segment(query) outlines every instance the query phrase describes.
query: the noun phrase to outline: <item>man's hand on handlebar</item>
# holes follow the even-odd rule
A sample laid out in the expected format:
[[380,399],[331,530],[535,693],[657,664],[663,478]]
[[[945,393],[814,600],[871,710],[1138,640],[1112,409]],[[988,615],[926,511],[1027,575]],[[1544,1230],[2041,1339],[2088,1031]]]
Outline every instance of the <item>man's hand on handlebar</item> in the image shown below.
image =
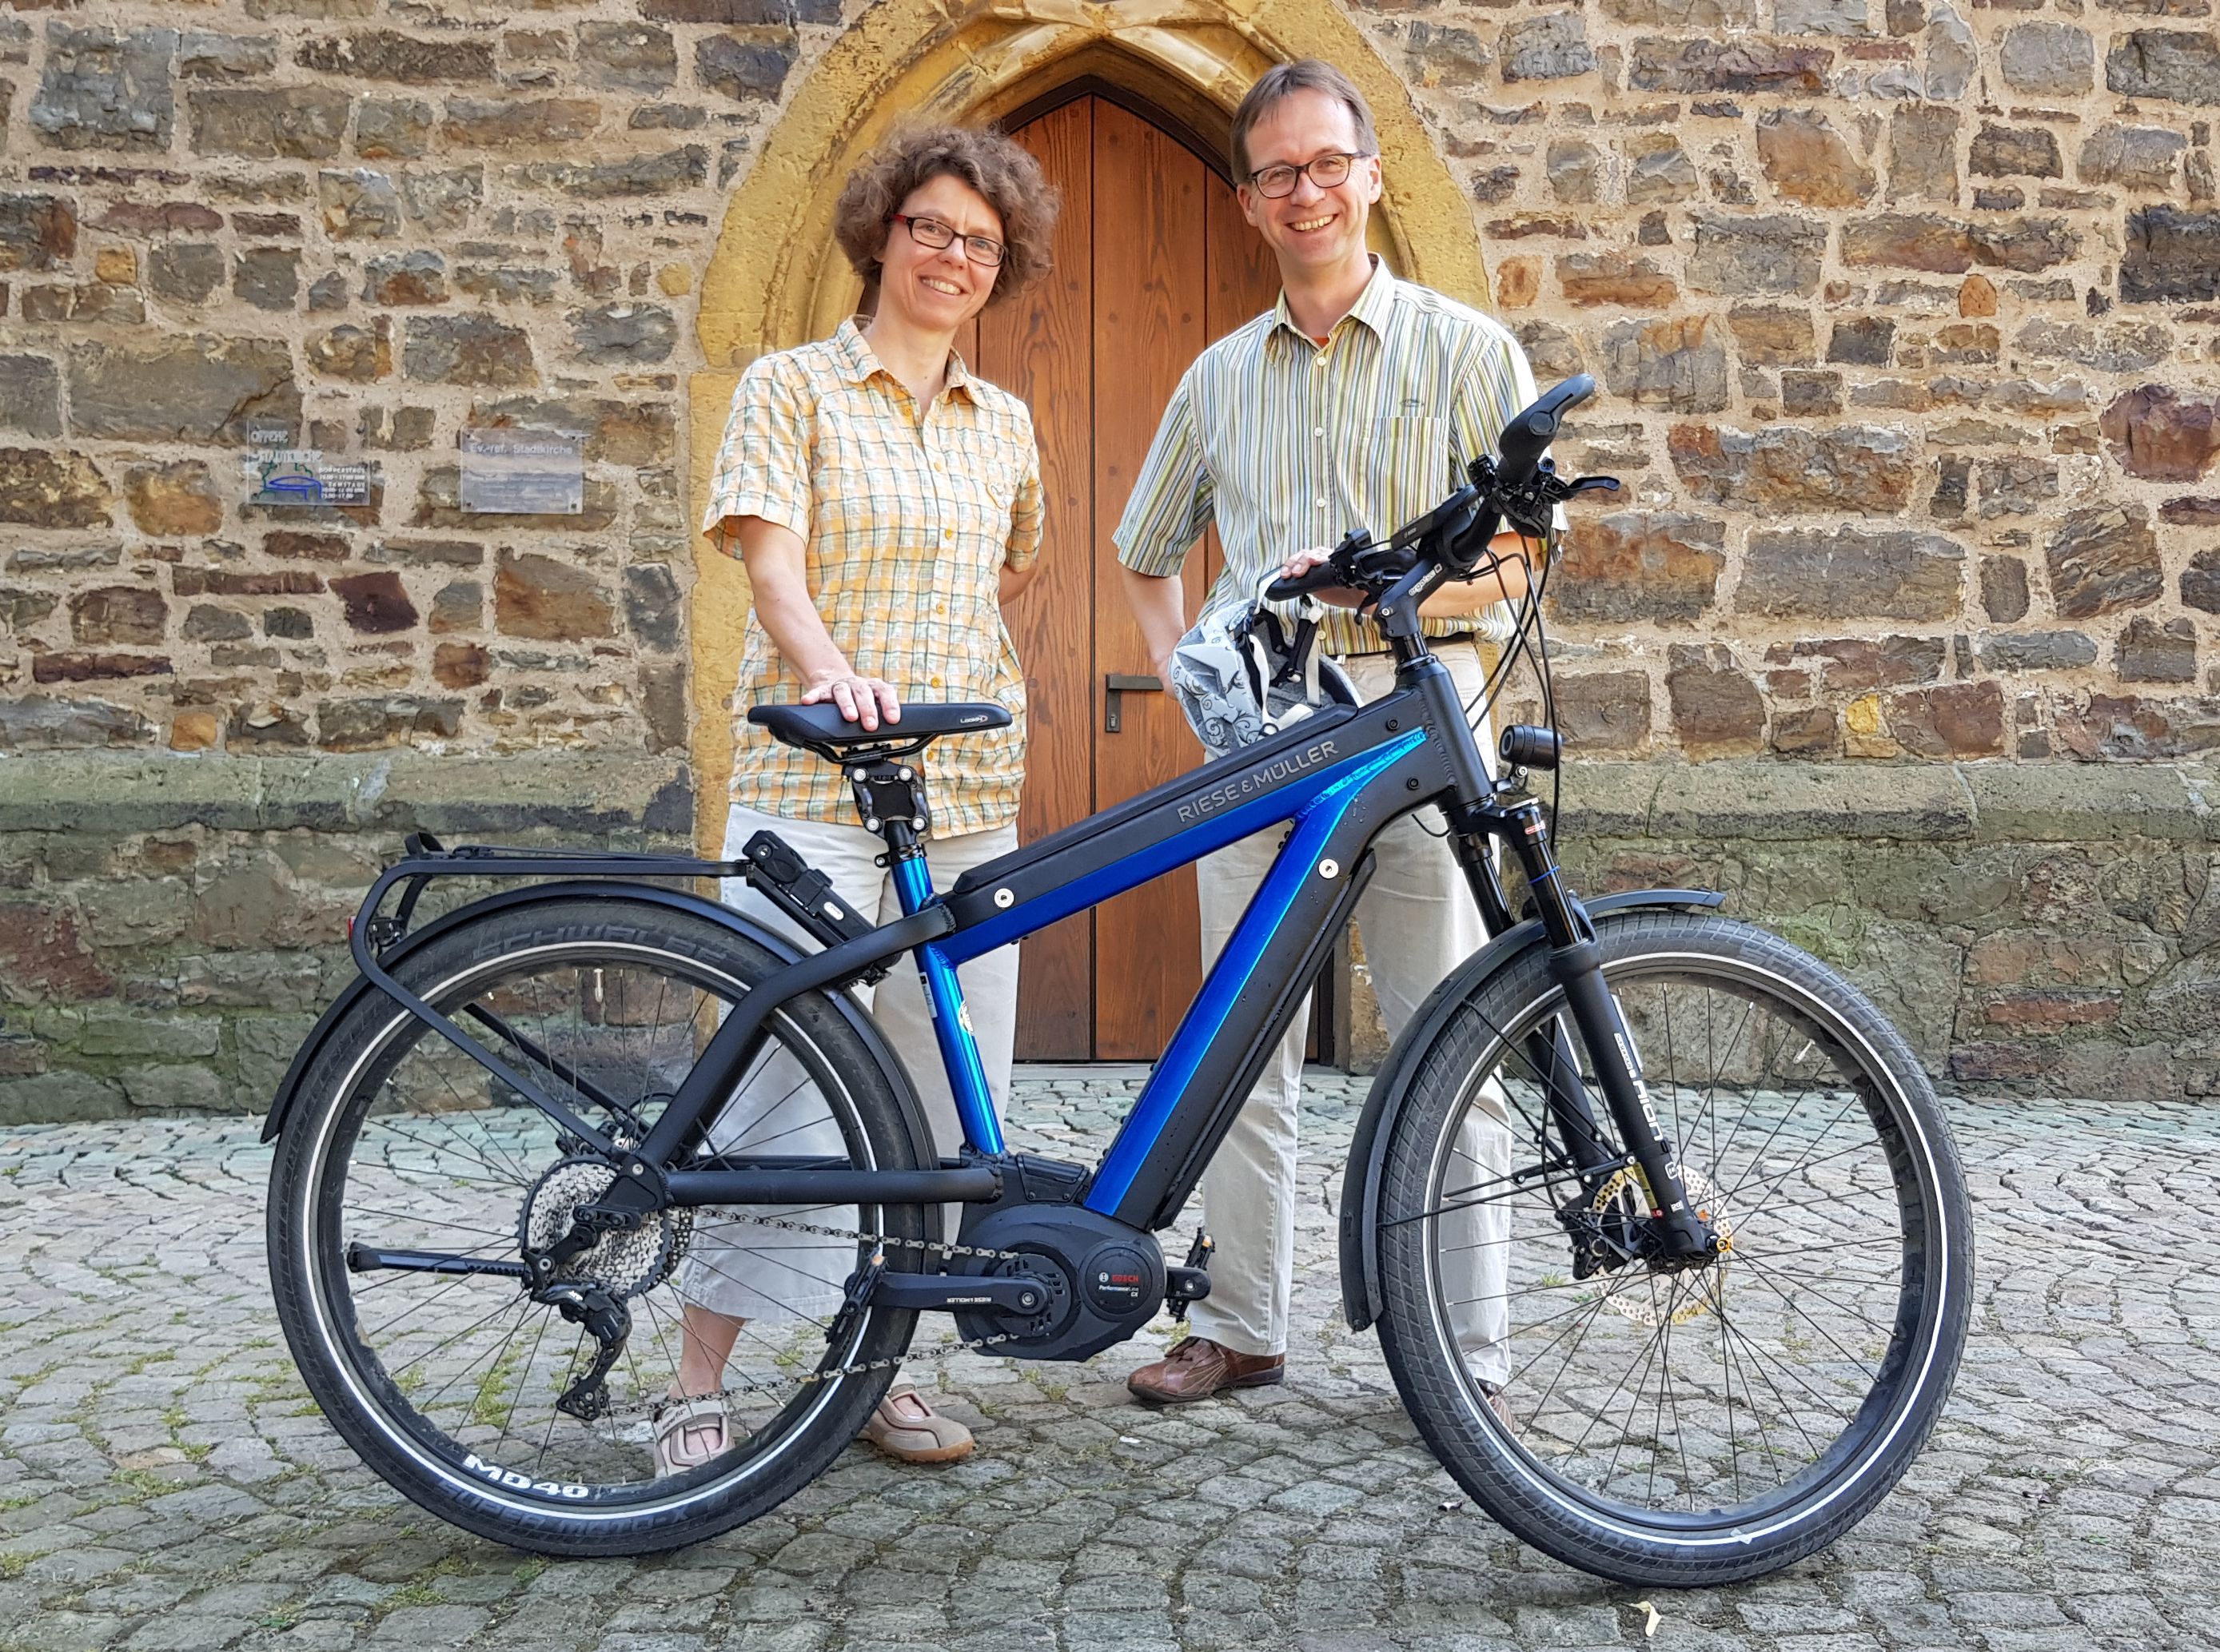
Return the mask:
[[[1312,547],[1289,556],[1265,594],[1271,600],[1285,600],[1306,592],[1320,602],[1356,608],[1368,597],[1366,590],[1345,583],[1353,570],[1371,578],[1381,589],[1410,568],[1410,562],[1376,570],[1361,564],[1350,570],[1352,554],[1362,558],[1364,550],[1379,550],[1369,542],[1353,553],[1349,541],[1339,548]],[[1490,544],[1497,560],[1468,578],[1448,584],[1426,597],[1419,612],[1425,619],[1456,618],[1473,614],[1503,601],[1517,602],[1528,588],[1525,546],[1518,534],[1507,531],[1497,534]]]
[[1269,595],[1277,595],[1283,583],[1313,595],[1317,600],[1341,607],[1354,608],[1363,600],[1363,593],[1335,579],[1323,583],[1314,570],[1325,570],[1338,554],[1334,547],[1317,546],[1297,552],[1287,558]]

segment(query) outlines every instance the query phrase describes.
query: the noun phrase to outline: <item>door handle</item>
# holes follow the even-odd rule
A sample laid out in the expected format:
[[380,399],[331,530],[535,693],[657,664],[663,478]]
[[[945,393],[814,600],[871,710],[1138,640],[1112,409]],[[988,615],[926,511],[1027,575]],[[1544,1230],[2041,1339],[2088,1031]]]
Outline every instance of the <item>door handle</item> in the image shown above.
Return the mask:
[[1127,693],[1163,691],[1163,684],[1157,676],[1110,673],[1105,676],[1105,732],[1119,732],[1122,726],[1122,696]]

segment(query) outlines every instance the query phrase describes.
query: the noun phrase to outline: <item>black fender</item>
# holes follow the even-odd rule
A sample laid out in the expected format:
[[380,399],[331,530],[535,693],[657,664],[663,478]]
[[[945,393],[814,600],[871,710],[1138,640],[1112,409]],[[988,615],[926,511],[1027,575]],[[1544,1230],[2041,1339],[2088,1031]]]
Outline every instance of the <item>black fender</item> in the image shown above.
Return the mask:
[[[396,971],[415,952],[464,924],[519,907],[588,897],[652,906],[702,918],[765,949],[787,964],[804,957],[791,940],[726,906],[683,891],[623,881],[566,880],[500,891],[461,907],[408,935],[379,960],[389,972]],[[938,1164],[939,1152],[910,1075],[875,1022],[846,991],[822,994],[864,1042],[893,1087],[920,1164]],[[342,1019],[362,998],[378,990],[367,978],[357,976],[325,1011],[296,1054],[274,1097],[260,1137],[266,1144],[280,1137],[309,1066]]]
[[[1382,1308],[1378,1276],[1377,1207],[1385,1154],[1420,1057],[1458,1006],[1526,950],[1548,944],[1540,920],[1531,918],[1506,931],[1454,969],[1430,994],[1397,1038],[1374,1082],[1349,1148],[1339,1213],[1341,1276],[1344,1317],[1351,1331],[1363,1331],[1377,1319]],[[1591,920],[1601,920],[1629,911],[1661,908],[1718,907],[1725,897],[1716,892],[1685,889],[1648,889],[1604,895],[1580,904]]]

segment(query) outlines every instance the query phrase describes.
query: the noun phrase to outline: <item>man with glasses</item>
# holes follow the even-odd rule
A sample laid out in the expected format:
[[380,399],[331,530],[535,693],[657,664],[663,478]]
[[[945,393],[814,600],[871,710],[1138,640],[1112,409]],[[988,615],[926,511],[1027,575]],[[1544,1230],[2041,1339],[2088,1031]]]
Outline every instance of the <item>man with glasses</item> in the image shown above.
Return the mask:
[[[1367,250],[1366,221],[1383,188],[1374,121],[1363,97],[1339,70],[1314,59],[1275,65],[1249,91],[1234,115],[1231,153],[1242,211],[1277,258],[1283,289],[1276,308],[1205,350],[1175,391],[1115,535],[1126,595],[1162,676],[1188,624],[1179,573],[1187,554],[1214,521],[1226,558],[1212,602],[1252,595],[1267,571],[1301,572],[1352,527],[1383,534],[1437,504],[1536,392],[1531,369],[1515,340],[1496,322],[1439,294],[1396,278]],[[1128,1381],[1141,1399],[1171,1404],[1282,1380],[1292,1275],[1297,1110],[1306,1010],[1276,1053],[1202,1181],[1206,1225],[1216,1241],[1210,1296],[1193,1309],[1194,1335]],[[1485,938],[1471,895],[1443,837],[1411,815],[1381,835],[1375,873],[1357,909],[1373,982],[1389,1032],[1399,1032],[1431,988]],[[1420,610],[1432,649],[1452,672],[1487,751],[1481,644],[1510,637],[1509,602],[1526,593],[1526,567],[1516,535],[1503,535],[1504,571],[1440,590]],[[1458,1330],[1475,1374],[1500,1413],[1508,1361],[1503,1331],[1504,1238],[1492,1208],[1465,1213],[1446,1285],[1465,1298]],[[1197,869],[1205,960],[1221,951],[1279,846],[1267,832],[1207,858]],[[1321,624],[1320,638],[1369,700],[1393,688],[1393,663],[1378,633],[1349,612],[1350,592]],[[1486,1119],[1466,1126],[1458,1144],[1482,1181],[1508,1170],[1509,1134]],[[1500,1117],[1500,1095],[1482,1099]]]

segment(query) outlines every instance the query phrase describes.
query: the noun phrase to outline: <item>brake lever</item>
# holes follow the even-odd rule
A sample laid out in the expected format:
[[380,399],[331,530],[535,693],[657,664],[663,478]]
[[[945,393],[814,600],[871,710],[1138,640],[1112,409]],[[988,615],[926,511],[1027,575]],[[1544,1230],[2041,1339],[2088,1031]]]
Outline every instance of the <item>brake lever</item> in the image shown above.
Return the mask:
[[1544,458],[1528,478],[1514,489],[1498,491],[1502,519],[1525,537],[1543,537],[1552,525],[1554,506],[1588,491],[1618,492],[1620,485],[1616,478],[1600,476],[1585,477],[1568,482],[1556,475],[1552,461]]

